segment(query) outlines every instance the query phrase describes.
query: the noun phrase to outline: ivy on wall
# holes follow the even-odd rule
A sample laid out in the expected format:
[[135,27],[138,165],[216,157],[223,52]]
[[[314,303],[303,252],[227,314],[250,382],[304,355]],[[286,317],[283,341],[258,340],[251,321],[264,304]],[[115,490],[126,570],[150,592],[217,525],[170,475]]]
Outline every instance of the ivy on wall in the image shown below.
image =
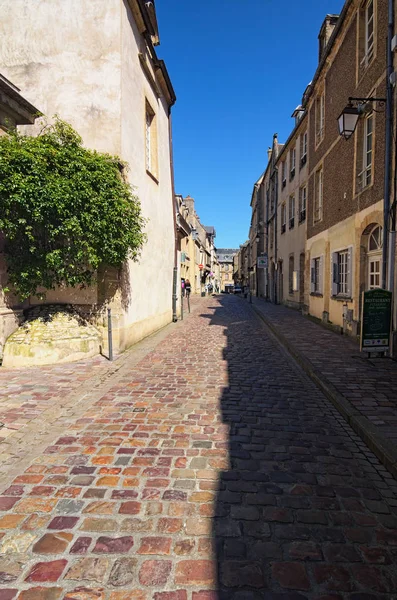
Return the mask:
[[22,300],[32,295],[39,295],[39,288],[53,289],[58,286],[85,287],[94,283],[97,270],[102,264],[120,268],[127,258],[136,259],[145,241],[144,226],[140,203],[129,184],[123,178],[119,169],[124,167],[119,158],[85,148],[80,135],[67,123],[57,118],[53,124],[45,126],[37,137],[27,136],[15,131],[0,137],[0,230],[4,235],[9,282]]

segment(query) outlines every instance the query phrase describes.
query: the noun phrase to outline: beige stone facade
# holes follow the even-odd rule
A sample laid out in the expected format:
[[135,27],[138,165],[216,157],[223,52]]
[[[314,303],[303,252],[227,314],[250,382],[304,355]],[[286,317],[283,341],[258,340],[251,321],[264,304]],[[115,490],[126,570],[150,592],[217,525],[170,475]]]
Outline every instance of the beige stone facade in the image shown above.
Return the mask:
[[[381,286],[384,205],[385,151],[385,109],[382,104],[366,103],[353,136],[347,141],[338,134],[337,119],[350,98],[386,98],[385,40],[387,36],[387,3],[380,0],[346,0],[340,15],[327,15],[319,33],[319,64],[313,79],[304,92],[301,105],[294,111],[295,125],[286,143],[279,144],[276,134],[269,149],[267,167],[254,186],[251,203],[252,211],[248,249],[250,289],[276,303],[283,302],[332,324],[347,333],[355,335],[359,332],[362,291]],[[257,270],[257,258],[263,251],[268,258],[268,270],[264,272],[264,285],[261,281],[261,271]],[[395,236],[390,235],[391,245],[395,246]],[[390,255],[388,263],[389,272],[393,262]],[[395,70],[397,66],[397,57],[394,53]]]
[[[160,43],[153,3],[135,0],[42,0],[38,3],[27,0],[3,0],[0,27],[0,60],[5,72],[50,119],[55,113],[71,124],[82,135],[85,146],[118,155],[129,164],[128,177],[141,201],[143,215],[147,220],[146,230],[147,240],[138,262],[130,262],[121,273],[100,273],[98,286],[83,294],[73,290],[49,292],[46,302],[70,302],[84,307],[101,306],[114,290],[110,305],[113,315],[114,348],[119,352],[172,320],[172,296],[176,241],[170,134],[170,113],[175,97],[164,62],[157,57],[155,47]],[[37,299],[31,298],[30,305],[38,304]],[[104,328],[101,318],[97,325]]]
[[234,257],[238,254],[238,249],[232,249],[218,248],[217,253],[220,269],[220,292],[226,292],[234,287]]
[[218,287],[219,281],[219,265],[216,252],[215,244],[216,232],[213,226],[203,226],[195,207],[195,200],[189,196],[185,197],[178,195],[177,200],[179,208],[179,215],[180,229],[190,232],[181,239],[179,260],[180,264],[180,280],[189,279],[191,286],[191,293],[196,294],[201,294],[208,290],[208,286],[212,286],[214,290]]
[[279,238],[277,259],[279,272],[279,302],[295,308],[302,308],[304,304],[305,280],[305,249],[307,216],[308,150],[307,114],[299,107],[294,114],[296,121],[296,125],[292,133],[278,155],[277,164],[279,179],[278,187],[279,191],[277,201]]

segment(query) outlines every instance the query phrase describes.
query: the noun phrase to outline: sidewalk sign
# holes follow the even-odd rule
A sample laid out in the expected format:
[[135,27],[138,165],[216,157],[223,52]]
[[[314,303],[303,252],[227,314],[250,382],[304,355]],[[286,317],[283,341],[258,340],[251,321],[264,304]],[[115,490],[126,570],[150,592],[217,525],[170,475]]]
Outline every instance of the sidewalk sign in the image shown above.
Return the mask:
[[258,257],[257,260],[257,267],[260,268],[265,268],[265,270],[268,266],[268,258],[267,254],[265,254],[263,255]]
[[361,351],[368,352],[384,352],[390,350],[391,315],[392,305],[392,293],[386,290],[380,289],[376,289],[368,291],[362,293],[362,304],[361,327],[360,345]]

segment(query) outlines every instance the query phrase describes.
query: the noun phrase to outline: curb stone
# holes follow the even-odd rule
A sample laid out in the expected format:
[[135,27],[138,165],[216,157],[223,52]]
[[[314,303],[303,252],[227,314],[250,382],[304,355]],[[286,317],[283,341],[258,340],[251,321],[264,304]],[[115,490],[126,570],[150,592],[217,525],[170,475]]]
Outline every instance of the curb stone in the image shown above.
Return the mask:
[[341,394],[336,389],[320,371],[316,370],[308,359],[292,345],[270,320],[266,318],[260,310],[251,304],[253,310],[270,330],[281,344],[297,362],[316,385],[332,403],[348,423],[391,474],[397,481],[397,448],[391,443],[380,435],[376,427],[364,416]]

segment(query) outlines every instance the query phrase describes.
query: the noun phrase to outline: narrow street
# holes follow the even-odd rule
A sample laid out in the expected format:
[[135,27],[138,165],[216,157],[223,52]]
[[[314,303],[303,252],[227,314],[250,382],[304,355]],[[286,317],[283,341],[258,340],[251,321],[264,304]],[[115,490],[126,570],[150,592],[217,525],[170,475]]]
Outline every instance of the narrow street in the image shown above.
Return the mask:
[[33,446],[30,465],[13,464],[11,477],[0,493],[0,600],[283,600],[397,600],[397,482],[286,352],[243,299],[228,295],[198,299],[191,316],[159,336],[158,344],[138,361],[111,374],[105,394],[99,386],[93,404],[79,406],[80,413],[38,456]]

